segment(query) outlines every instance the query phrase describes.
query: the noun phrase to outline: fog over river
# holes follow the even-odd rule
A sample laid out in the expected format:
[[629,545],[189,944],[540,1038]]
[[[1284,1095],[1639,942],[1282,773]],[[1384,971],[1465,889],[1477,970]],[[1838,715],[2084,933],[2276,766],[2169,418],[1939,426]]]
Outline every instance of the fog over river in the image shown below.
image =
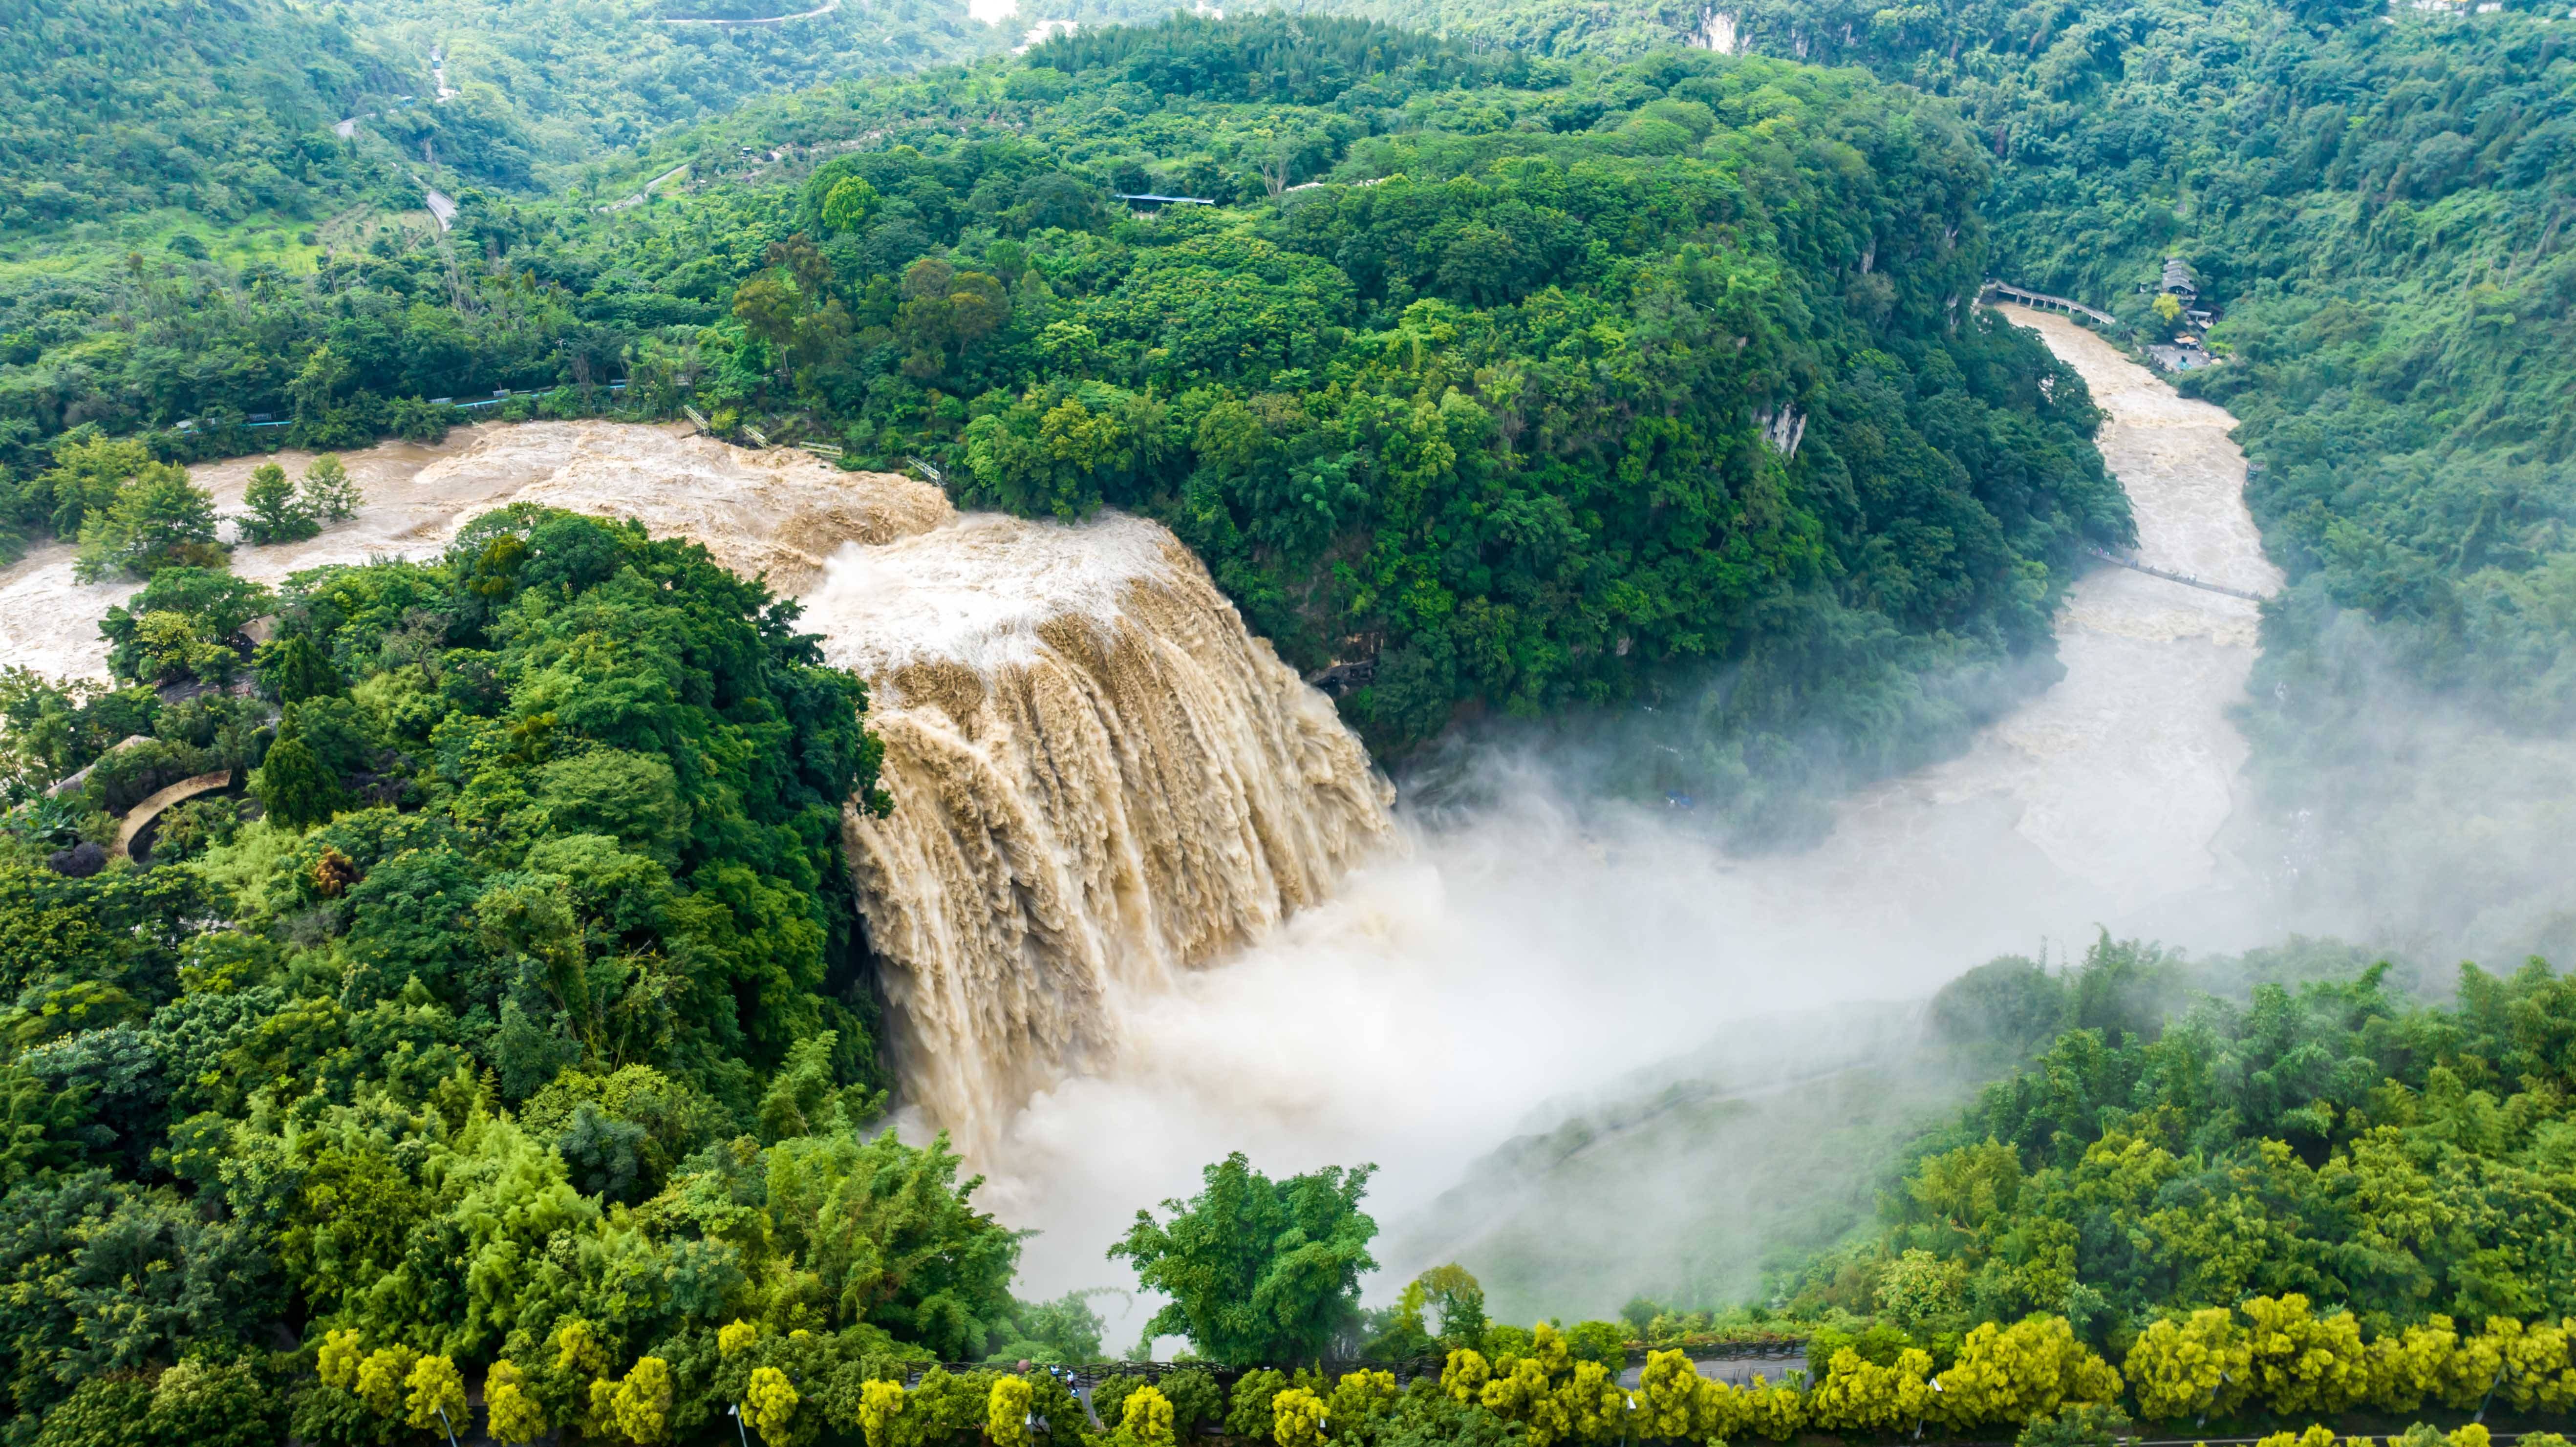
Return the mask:
[[[242,549],[234,566],[264,581],[327,562],[435,553],[466,518],[514,499],[642,517],[803,598],[831,656],[874,680],[896,822],[852,821],[850,844],[887,982],[907,1136],[955,1127],[1001,1218],[1029,1228],[1022,1296],[1127,1282],[1102,1253],[1141,1206],[1193,1189],[1200,1166],[1240,1148],[1271,1174],[1376,1161],[1371,1209],[1389,1226],[1383,1283],[1417,1267],[1404,1225],[1552,1100],[1704,1043],[1730,1023],[1844,1003],[1916,999],[1995,953],[2077,953],[2098,926],[2207,950],[2272,938],[2254,868],[2222,847],[2247,748],[2226,717],[2254,662],[2255,604],[2106,564],[2076,584],[2059,620],[2063,681],[1987,730],[1966,754],[1847,799],[1821,846],[1792,856],[1731,859],[1669,815],[1567,800],[1543,759],[1492,756],[1494,806],[1434,829],[1385,806],[1347,730],[1242,625],[1189,556],[1151,524],[1113,517],[1077,527],[953,515],[934,488],[644,426],[586,423],[464,429],[439,448],[391,445],[348,457],[370,500],[358,519],[293,547]],[[2083,375],[2108,417],[2099,445],[2133,501],[2143,562],[2260,595],[2279,586],[2241,499],[2245,469],[2224,411],[2187,401],[2093,335],[2049,314],[2015,312]],[[94,619],[132,586],[76,584],[59,545],[0,572],[0,656],[59,675],[102,672]],[[229,511],[256,458],[197,470]],[[1119,1348],[1142,1318],[1106,1302]]]
[[[2058,621],[2063,680],[1990,728],[1961,756],[1870,789],[1839,806],[1834,833],[1813,851],[1735,860],[1661,813],[1578,805],[1557,795],[1543,760],[1494,758],[1505,806],[1433,833],[1406,819],[1411,854],[1356,870],[1333,900],[1293,917],[1274,938],[1127,1007],[1129,1047],[1115,1064],[1037,1096],[990,1159],[992,1201],[1007,1219],[1044,1228],[1027,1247],[1024,1296],[1124,1281],[1099,1252],[1143,1204],[1192,1189],[1200,1165],[1239,1148],[1270,1173],[1371,1160],[1381,1166],[1371,1197],[1398,1253],[1410,1218],[1547,1102],[1705,1042],[1724,1023],[1848,1002],[1916,998],[1999,952],[2078,954],[2099,926],[2203,949],[2243,947],[2270,937],[2251,867],[2221,848],[2247,747],[2227,717],[2255,659],[2256,604],[2105,564],[2076,583]],[[2131,498],[2143,563],[2265,595],[2280,586],[2241,497],[2246,465],[2223,409],[2186,399],[2095,335],[2060,317],[2010,308],[2081,374],[2108,417],[2097,442]],[[1431,1263],[1380,1252],[1388,1283]],[[1567,1313],[1613,1309],[1615,1298],[1562,1304]]]

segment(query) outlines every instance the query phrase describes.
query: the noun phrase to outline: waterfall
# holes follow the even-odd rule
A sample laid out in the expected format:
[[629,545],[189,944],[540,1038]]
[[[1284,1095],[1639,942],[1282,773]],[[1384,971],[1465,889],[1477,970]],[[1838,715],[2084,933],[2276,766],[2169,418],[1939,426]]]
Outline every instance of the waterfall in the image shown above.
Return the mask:
[[1113,1056],[1121,1045],[1121,1003],[1269,933],[1289,912],[1321,900],[1354,861],[1391,837],[1391,790],[1329,704],[1252,635],[1196,558],[1161,525],[1113,513],[1076,526],[956,512],[935,487],[895,475],[843,472],[791,451],[752,452],[642,428],[587,424],[561,432],[514,427],[422,474],[527,477],[510,498],[620,516],[701,541],[726,565],[799,598],[829,660],[869,680],[891,816],[846,815],[846,848],[885,999],[901,1100],[972,1151],[989,1146],[1028,1097]]
[[1161,526],[1119,515],[1072,527],[974,515],[887,544],[844,548],[806,604],[831,660],[872,680],[872,724],[885,742],[889,818],[849,813],[844,834],[889,1007],[904,1097],[971,1149],[992,1143],[1020,1103],[1063,1077],[1113,1057],[1121,1041],[1120,1000],[1169,985],[1177,973],[1268,934],[1291,910],[1322,900],[1349,865],[1391,836],[1391,791],[1328,703],[1249,632],[1196,559]]
[[[868,678],[892,816],[846,819],[847,850],[885,995],[902,1099],[971,1150],[990,1143],[1025,1099],[1119,1050],[1121,1003],[1269,933],[1292,911],[1324,899],[1351,864],[1393,839],[1392,791],[1329,703],[1255,638],[1194,556],[1159,524],[1113,513],[1076,526],[956,512],[937,487],[896,475],[846,472],[794,450],[751,451],[649,425],[579,422],[473,427],[438,448],[395,443],[346,456],[367,500],[356,518],[297,544],[239,549],[235,570],[263,582],[326,564],[435,555],[467,520],[516,501],[624,518],[704,544],[720,564],[801,600],[830,660]],[[0,648],[53,674],[105,676],[95,619],[135,586],[74,582],[70,547],[55,545],[0,571]],[[196,479],[233,515],[256,457],[197,468]]]

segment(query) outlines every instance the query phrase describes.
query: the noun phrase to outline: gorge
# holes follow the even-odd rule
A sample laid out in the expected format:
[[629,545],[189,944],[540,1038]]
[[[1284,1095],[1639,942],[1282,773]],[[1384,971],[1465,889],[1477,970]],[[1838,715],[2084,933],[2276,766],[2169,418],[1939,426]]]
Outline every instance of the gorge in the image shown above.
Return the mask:
[[[1158,525],[1111,513],[1076,526],[955,512],[932,486],[635,424],[535,423],[475,429],[438,448],[394,444],[350,456],[370,501],[358,518],[305,543],[239,550],[235,569],[253,579],[378,554],[434,554],[468,517],[516,500],[640,518],[801,599],[829,659],[870,679],[892,816],[848,815],[846,841],[886,1002],[907,1130],[948,1129],[992,1180],[990,1202],[1012,1224],[1044,1227],[1023,1268],[1038,1293],[1099,1285],[1099,1248],[1138,1201],[1184,1188],[1200,1162],[1239,1147],[1290,1166],[1356,1158],[1394,1162],[1378,1193],[1404,1219],[1555,1099],[1699,1044],[1724,1023],[1859,1000],[1911,998],[1990,953],[2078,942],[2099,925],[2208,946],[2246,943],[2260,932],[2259,872],[2224,844],[2245,748],[2224,716],[2252,661],[2253,604],[2109,567],[2079,581],[2059,620],[2064,680],[1987,731],[1967,753],[1844,800],[1821,847],[1788,856],[1729,857],[1685,818],[1575,798],[1548,758],[1490,756],[1499,808],[1435,827],[1391,813],[1392,792],[1325,701],[1252,636],[1194,558]],[[2098,338],[2054,316],[2014,312],[2079,372],[2109,416],[2099,445],[2131,496],[2143,560],[2257,592],[2276,585],[2239,497],[2244,471],[2222,411],[2182,399]],[[75,585],[61,546],[0,572],[0,643],[41,669],[96,676],[104,656],[85,624],[131,587]],[[233,505],[251,464],[248,459],[197,470],[221,503]],[[1410,1249],[1453,1253],[1494,1220],[1433,1228]]]

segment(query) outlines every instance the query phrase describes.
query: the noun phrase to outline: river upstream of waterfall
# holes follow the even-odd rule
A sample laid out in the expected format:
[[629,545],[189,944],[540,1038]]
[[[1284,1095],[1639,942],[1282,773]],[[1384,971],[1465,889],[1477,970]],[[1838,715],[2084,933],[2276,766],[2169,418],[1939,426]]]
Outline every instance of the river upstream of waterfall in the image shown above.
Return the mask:
[[[801,599],[832,660],[870,678],[895,816],[848,821],[851,864],[883,981],[906,1136],[949,1128],[989,1183],[980,1199],[1008,1223],[1029,1227],[1022,1296],[1126,1284],[1103,1251],[1142,1206],[1192,1190],[1201,1165],[1241,1149],[1270,1174],[1376,1161],[1371,1210],[1400,1226],[1555,1097],[1704,1043],[1726,1025],[1832,1004],[1915,999],[1995,953],[2076,953],[2099,926],[2197,948],[2237,947],[2267,937],[2259,871],[2221,846],[2247,750],[2226,716],[2254,660],[2255,604],[2106,564],[2075,585],[2059,621],[2064,678],[1950,760],[1845,800],[1827,841],[1798,856],[1731,859],[1669,816],[1565,798],[1546,759],[1491,757],[1500,805],[1433,829],[1408,817],[1329,705],[1251,636],[1193,558],[1156,525],[1114,515],[1072,527],[955,513],[928,485],[633,424],[544,423],[462,430],[440,447],[389,445],[347,459],[369,500],[357,518],[303,544],[238,551],[234,567],[264,581],[325,563],[435,554],[467,518],[516,500],[640,517]],[[2131,496],[2144,563],[2262,595],[2279,586],[2241,500],[2244,466],[2221,410],[2184,399],[2093,335],[2051,315],[2012,311],[2082,374],[2108,417],[2099,445]],[[70,676],[104,671],[93,620],[132,585],[77,585],[60,545],[0,571],[0,649],[11,662]],[[236,509],[254,458],[197,469],[222,506]],[[1114,1345],[1122,1348],[1142,1318],[1109,1302]],[[1426,1263],[1381,1253],[1390,1277]]]

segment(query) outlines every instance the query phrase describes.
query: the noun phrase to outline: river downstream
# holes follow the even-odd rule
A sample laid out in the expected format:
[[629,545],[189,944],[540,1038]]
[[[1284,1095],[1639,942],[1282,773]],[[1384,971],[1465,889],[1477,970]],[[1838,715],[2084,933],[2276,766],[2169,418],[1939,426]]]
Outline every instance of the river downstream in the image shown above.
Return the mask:
[[[2095,925],[2209,947],[2249,944],[2259,930],[2249,868],[2222,847],[2223,829],[2239,803],[2247,744],[2226,713],[2242,693],[2256,654],[2258,604],[2107,564],[2076,582],[2057,620],[2063,680],[1984,732],[1968,752],[1862,793],[1842,806],[1833,838],[1804,858],[1758,866],[1773,887],[1886,936],[1890,948],[1930,945],[1961,961],[2008,950],[2036,953],[2043,934],[2079,950]],[[2243,500],[2246,465],[2225,410],[2186,398],[2095,334],[2054,313],[2003,307],[2018,324],[2032,327],[2080,374],[2107,417],[2096,443],[2131,501],[2141,563],[2264,596],[2282,586]]]
[[[1019,1116],[995,1159],[992,1201],[1006,1220],[1045,1229],[1027,1248],[1026,1291],[1033,1297],[1122,1279],[1098,1254],[1141,1204],[1192,1189],[1199,1166],[1240,1148],[1271,1173],[1374,1160],[1384,1166],[1373,1187],[1391,1276],[1455,1254],[1477,1270],[1473,1240],[1423,1223],[1432,1202],[1500,1142],[1558,1118],[1566,1097],[1698,1046],[1732,1024],[1865,1001],[1916,998],[1997,953],[2078,954],[2099,927],[2209,949],[2260,937],[2249,872],[2220,842],[2239,799],[2246,744],[2227,718],[2255,659],[2257,604],[2105,564],[2076,583],[2059,618],[2063,680],[1987,730],[1966,753],[1846,800],[1824,844],[1800,856],[1731,859],[1657,813],[1603,814],[1559,797],[1543,760],[1495,759],[1508,804],[1459,828],[1417,832],[1413,854],[1357,871],[1332,901],[1294,917],[1274,939],[1128,1007],[1132,1047],[1120,1061],[1040,1095]],[[2054,315],[2012,310],[2081,375],[2107,416],[2098,444],[2132,500],[2142,562],[2261,595],[2280,586],[2241,498],[2246,468],[2224,410],[2186,399],[2096,336]],[[1628,1282],[1561,1281],[1566,1309],[1614,1309]]]

